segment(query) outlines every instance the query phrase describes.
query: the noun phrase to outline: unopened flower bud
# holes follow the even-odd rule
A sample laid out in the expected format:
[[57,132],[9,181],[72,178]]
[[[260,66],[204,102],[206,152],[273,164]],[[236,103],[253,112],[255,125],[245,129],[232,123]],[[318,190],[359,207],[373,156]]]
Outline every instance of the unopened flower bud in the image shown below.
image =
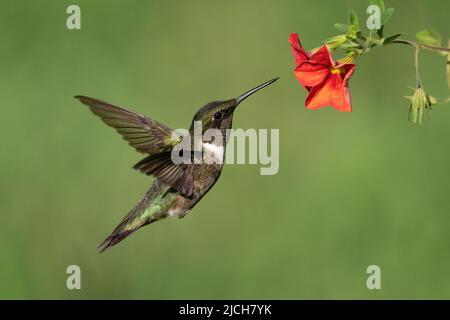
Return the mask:
[[431,109],[431,105],[425,92],[422,86],[418,86],[415,90],[413,95],[411,98],[410,115],[410,119],[413,123],[417,123],[421,124],[422,122],[425,109]]

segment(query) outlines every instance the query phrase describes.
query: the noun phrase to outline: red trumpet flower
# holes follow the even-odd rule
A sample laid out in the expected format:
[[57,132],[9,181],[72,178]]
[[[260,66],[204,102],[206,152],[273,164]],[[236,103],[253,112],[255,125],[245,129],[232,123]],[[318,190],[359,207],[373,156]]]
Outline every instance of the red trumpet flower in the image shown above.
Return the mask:
[[348,86],[348,82],[356,67],[356,64],[344,63],[337,63],[333,58],[327,46],[322,47],[314,53],[309,53],[304,50],[297,38],[297,42],[292,41],[297,35],[292,33],[289,39],[296,62],[297,66],[295,70],[295,75],[297,79],[309,92],[305,102],[306,109],[317,109],[328,105],[344,112],[352,112],[351,101],[351,96]]

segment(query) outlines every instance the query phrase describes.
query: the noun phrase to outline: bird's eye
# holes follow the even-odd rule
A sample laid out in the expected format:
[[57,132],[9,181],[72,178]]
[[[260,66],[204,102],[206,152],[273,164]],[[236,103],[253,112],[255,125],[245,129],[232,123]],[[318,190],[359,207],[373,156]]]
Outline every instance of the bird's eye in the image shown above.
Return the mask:
[[214,115],[214,119],[218,120],[222,119],[223,114],[222,113],[220,110],[218,113],[217,111]]

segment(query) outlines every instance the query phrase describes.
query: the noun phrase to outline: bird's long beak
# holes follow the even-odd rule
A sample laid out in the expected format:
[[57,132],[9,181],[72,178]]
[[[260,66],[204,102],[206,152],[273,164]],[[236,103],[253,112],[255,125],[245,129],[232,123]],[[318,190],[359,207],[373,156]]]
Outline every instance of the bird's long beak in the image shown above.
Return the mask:
[[278,77],[273,79],[272,79],[262,84],[261,84],[254,88],[244,93],[235,99],[235,107],[248,97],[255,93],[256,92],[271,84],[280,78]]

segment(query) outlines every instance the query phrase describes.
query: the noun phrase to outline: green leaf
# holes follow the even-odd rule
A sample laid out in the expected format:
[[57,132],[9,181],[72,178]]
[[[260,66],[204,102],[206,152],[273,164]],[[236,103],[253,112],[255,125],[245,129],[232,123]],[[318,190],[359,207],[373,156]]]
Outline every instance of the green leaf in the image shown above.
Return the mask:
[[336,35],[338,36],[334,36],[329,38],[325,40],[325,44],[326,43],[340,42],[346,40],[346,36],[344,35]]
[[385,11],[385,5],[383,0],[371,0],[370,3],[372,5],[376,5],[380,7],[380,11],[383,12]]
[[336,29],[342,32],[347,33],[349,30],[349,26],[341,23],[336,23],[334,26]]
[[395,34],[388,37],[384,39],[383,44],[387,44],[391,43],[396,40],[396,39],[402,35],[401,33],[397,33],[399,34]]
[[356,34],[357,39],[364,41],[367,41],[367,37],[360,31],[359,30]]
[[336,36],[326,39],[325,42],[328,46],[331,51],[332,51],[338,48],[347,41],[347,39],[346,35],[339,35],[337,36]]
[[350,9],[348,13],[348,21],[349,25],[353,27],[357,30],[359,30],[359,19],[356,13],[353,9]]
[[439,32],[433,29],[427,29],[422,31],[421,31],[416,34],[416,37],[419,42],[426,45],[435,46],[441,46],[442,38]]
[[341,49],[345,50],[362,49],[362,46],[360,44],[352,42],[348,42],[350,43],[346,43],[342,45],[341,44]]
[[380,29],[377,30],[377,34],[380,39],[384,38],[383,37],[384,31],[384,26],[382,25]]
[[355,29],[353,28],[355,27],[351,27],[347,36],[348,36],[349,39],[356,40],[357,38],[357,33]]
[[388,9],[382,12],[380,21],[381,23],[381,25],[385,25],[391,17],[392,16],[394,12],[394,8],[388,8]]

